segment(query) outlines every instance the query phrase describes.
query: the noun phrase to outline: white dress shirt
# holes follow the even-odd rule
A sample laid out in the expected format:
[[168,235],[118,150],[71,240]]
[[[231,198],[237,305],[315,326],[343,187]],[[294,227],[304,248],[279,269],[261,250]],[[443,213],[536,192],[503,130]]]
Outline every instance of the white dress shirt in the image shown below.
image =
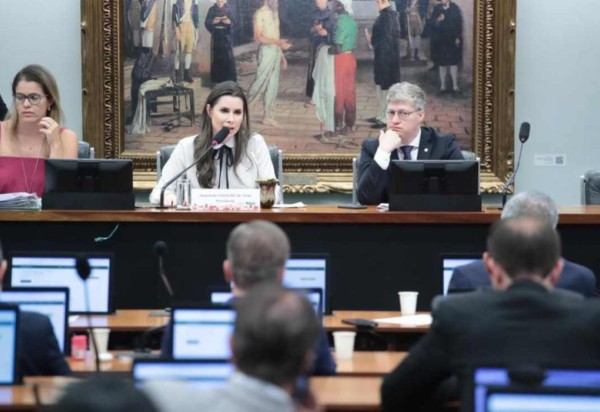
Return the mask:
[[[391,153],[387,153],[379,147],[378,148],[374,156],[375,162],[384,170],[388,169],[391,157]],[[408,145],[412,146],[411,153],[411,159],[416,160],[418,156],[419,146],[420,145],[421,129],[419,128],[418,134]],[[402,151],[398,147],[397,151],[399,160],[404,160],[404,155]],[[401,147],[406,145],[402,144]]]
[[[275,179],[275,173],[268,149],[263,137],[256,133],[249,138],[246,152],[237,168],[230,167],[226,169],[230,189],[247,188],[257,188],[256,179]],[[196,136],[190,136],[180,140],[169,159],[163,168],[160,180],[150,194],[150,202],[157,205],[160,200],[160,191],[164,184],[191,164],[194,160],[194,140]],[[195,165],[185,173],[191,184],[191,188],[201,188],[196,175],[197,169]],[[226,176],[219,176],[219,160],[215,159],[215,172],[213,180],[213,188],[220,187],[216,179],[221,179],[221,188],[225,188]],[[215,146],[215,150],[224,145],[234,149],[237,138],[232,138],[225,143]],[[165,194],[175,194],[176,186],[175,182],[165,190]]]

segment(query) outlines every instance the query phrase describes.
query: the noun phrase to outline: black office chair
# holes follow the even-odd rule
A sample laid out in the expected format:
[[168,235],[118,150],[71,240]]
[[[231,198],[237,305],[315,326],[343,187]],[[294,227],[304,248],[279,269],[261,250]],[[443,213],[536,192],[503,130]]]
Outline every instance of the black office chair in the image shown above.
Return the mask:
[[78,158],[81,159],[94,159],[95,157],[95,148],[91,147],[89,143],[84,141],[79,141],[78,144]]
[[583,205],[600,205],[600,170],[588,170],[581,178],[581,201]]

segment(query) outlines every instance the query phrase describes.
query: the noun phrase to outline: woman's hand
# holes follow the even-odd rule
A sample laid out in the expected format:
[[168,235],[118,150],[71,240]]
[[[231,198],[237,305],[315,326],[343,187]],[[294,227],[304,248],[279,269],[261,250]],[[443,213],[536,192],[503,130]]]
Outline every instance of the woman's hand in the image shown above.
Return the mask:
[[45,136],[49,146],[52,147],[61,146],[60,133],[60,127],[56,121],[50,117],[43,117],[39,123],[39,132]]

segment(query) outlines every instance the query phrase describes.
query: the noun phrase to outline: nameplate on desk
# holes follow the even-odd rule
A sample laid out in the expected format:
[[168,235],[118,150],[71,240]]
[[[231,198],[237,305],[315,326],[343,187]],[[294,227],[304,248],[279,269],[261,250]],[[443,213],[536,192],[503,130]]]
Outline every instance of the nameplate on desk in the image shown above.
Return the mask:
[[200,189],[194,188],[191,192],[191,208],[195,210],[260,210],[260,193],[258,188],[254,189]]

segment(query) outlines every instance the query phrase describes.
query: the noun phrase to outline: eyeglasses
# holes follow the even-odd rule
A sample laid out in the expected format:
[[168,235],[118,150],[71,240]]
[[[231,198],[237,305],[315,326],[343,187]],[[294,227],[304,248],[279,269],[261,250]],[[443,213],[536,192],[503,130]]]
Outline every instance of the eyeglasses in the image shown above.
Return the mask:
[[405,120],[409,118],[410,115],[421,110],[422,109],[417,109],[409,112],[403,111],[401,111],[387,110],[386,114],[389,119],[393,118],[397,115],[401,120]]
[[19,93],[17,93],[14,98],[15,102],[18,104],[24,104],[25,100],[27,100],[33,105],[39,105],[42,100],[42,99],[46,97],[37,93],[32,93],[27,95]]

